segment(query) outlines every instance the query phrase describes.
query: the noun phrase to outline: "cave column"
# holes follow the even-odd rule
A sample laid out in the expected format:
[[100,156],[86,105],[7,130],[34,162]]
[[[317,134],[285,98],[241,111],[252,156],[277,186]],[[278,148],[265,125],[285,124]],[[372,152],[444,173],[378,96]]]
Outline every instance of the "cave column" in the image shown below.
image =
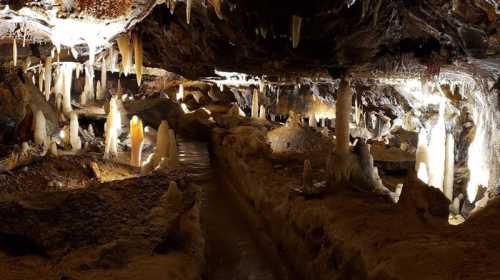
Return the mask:
[[349,131],[349,120],[351,111],[352,103],[352,91],[348,82],[344,78],[340,83],[338,96],[336,104],[336,120],[335,122],[336,126],[335,130],[336,136],[336,155],[343,155],[348,154],[350,150]]

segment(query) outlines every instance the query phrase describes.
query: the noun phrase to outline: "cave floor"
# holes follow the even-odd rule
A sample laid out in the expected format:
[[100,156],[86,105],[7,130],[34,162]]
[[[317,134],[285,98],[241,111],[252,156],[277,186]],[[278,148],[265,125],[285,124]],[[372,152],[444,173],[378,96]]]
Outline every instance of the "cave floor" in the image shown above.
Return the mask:
[[223,179],[224,170],[219,170],[212,166],[208,149],[206,143],[179,139],[179,158],[186,168],[187,176],[191,178],[196,184],[200,185],[202,194],[201,223],[206,243],[206,279],[216,279],[220,280],[233,279],[252,279],[267,280],[296,279],[282,261],[269,239],[258,224],[258,220],[250,207],[240,200]]

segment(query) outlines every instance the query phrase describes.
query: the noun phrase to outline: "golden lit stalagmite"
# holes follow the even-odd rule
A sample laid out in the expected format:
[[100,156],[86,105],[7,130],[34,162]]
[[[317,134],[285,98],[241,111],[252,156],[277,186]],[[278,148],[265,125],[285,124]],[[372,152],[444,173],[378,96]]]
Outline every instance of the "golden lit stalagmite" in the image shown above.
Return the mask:
[[344,155],[350,153],[349,127],[349,123],[350,115],[352,107],[352,91],[347,81],[342,80],[340,84],[338,97],[336,105],[336,120],[335,124],[336,132],[336,155]]
[[262,105],[260,106],[259,115],[259,119],[264,120],[266,120],[266,109],[264,105]]
[[143,171],[147,173],[152,171],[156,169],[162,162],[164,160],[166,161],[169,154],[170,145],[169,142],[170,138],[168,121],[164,120],[160,124],[156,136],[156,145],[155,152],[149,157],[148,161],[144,167]]
[[135,33],[133,33],[133,37],[134,55],[134,59],[136,79],[138,86],[141,86],[142,81],[143,61],[143,44],[139,34]]
[[144,140],[144,132],[143,127],[142,120],[137,117],[138,116],[133,116],[130,122],[130,127],[131,149],[131,156],[130,163],[132,166],[139,167],[141,166],[142,154],[142,148]]

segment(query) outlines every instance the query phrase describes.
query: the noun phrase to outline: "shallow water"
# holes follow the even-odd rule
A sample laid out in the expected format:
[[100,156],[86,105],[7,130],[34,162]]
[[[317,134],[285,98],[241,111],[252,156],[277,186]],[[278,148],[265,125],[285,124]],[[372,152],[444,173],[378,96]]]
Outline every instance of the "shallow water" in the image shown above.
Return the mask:
[[255,228],[245,209],[241,204],[230,187],[224,184],[216,169],[211,164],[210,157],[206,143],[189,141],[178,139],[179,159],[187,169],[188,175],[193,182],[201,186],[202,190],[202,196],[201,221],[206,240],[206,249],[207,271],[204,279],[213,280],[224,280],[228,279],[235,280],[267,280],[292,279],[291,275],[279,258],[274,248],[255,236],[261,236],[262,232]]

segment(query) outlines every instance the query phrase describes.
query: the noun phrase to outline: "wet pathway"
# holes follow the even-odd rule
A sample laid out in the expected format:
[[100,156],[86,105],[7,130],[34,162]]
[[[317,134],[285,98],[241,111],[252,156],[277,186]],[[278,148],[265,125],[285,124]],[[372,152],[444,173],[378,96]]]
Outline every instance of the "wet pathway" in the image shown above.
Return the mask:
[[230,187],[222,184],[222,180],[212,166],[206,144],[201,142],[192,142],[178,139],[180,161],[186,166],[190,178],[202,188],[203,205],[201,209],[201,220],[206,240],[206,258],[207,274],[205,279],[210,280],[271,280],[294,279],[282,263],[273,246],[270,245],[266,238],[262,238],[263,233],[255,229],[247,210],[234,194]]

